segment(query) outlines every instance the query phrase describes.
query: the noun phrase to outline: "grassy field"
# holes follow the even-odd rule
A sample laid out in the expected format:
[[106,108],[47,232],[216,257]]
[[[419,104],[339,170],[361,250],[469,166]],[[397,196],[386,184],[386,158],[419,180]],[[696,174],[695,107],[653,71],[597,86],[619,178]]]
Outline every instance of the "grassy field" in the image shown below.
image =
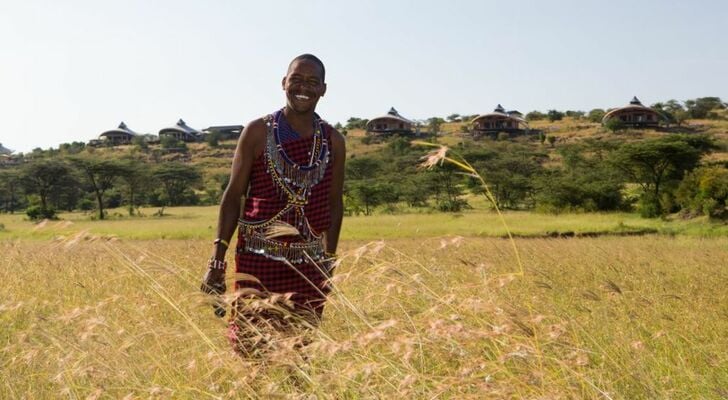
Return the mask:
[[[90,235],[128,239],[211,239],[215,234],[214,229],[217,219],[217,207],[183,207],[166,209],[164,218],[153,216],[158,209],[142,209],[143,217],[125,217],[126,209],[110,210],[110,219],[102,222],[90,219],[93,214],[73,213],[61,214],[59,221],[46,221],[38,224],[27,220],[24,214],[0,214],[0,239],[21,239],[42,240],[67,238],[82,232]],[[702,217],[688,220],[675,219],[644,219],[633,213],[587,213],[554,215],[529,212],[504,212],[505,220],[513,235],[530,237],[559,236],[588,236],[604,234],[624,235],[654,233],[670,235],[685,235],[711,237],[718,236],[728,236],[728,224],[709,222]],[[428,238],[453,234],[484,237],[505,237],[507,232],[497,214],[483,209],[479,199],[471,199],[476,209],[459,214],[431,213],[409,213],[346,217],[342,231],[342,240],[369,240],[403,238]]]
[[66,219],[34,225],[18,216],[3,216],[0,246],[0,398],[320,398],[343,399],[374,398],[527,398],[648,399],[725,398],[728,394],[728,270],[728,237],[720,226],[709,229],[699,222],[645,220],[626,214],[584,214],[552,216],[510,212],[505,216],[514,233],[537,236],[550,232],[613,232],[644,229],[692,234],[515,239],[523,267],[522,271],[507,240],[496,238],[505,232],[493,213],[383,215],[346,218],[335,285],[321,330],[311,333],[313,344],[295,351],[291,338],[281,338],[267,359],[245,362],[231,352],[225,336],[225,321],[214,317],[207,299],[196,291],[209,252],[215,208],[168,209],[169,217],[92,221],[82,214],[62,215]]

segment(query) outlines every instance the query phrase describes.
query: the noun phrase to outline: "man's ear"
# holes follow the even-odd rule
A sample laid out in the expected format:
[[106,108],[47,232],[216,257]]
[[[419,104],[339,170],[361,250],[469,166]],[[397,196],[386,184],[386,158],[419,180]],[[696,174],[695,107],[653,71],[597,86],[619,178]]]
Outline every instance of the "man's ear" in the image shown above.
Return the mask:
[[283,91],[284,90],[285,90],[286,79],[285,75],[282,79],[281,83]]
[[327,90],[327,85],[325,82],[323,85],[323,90],[320,97],[324,97],[325,94]]

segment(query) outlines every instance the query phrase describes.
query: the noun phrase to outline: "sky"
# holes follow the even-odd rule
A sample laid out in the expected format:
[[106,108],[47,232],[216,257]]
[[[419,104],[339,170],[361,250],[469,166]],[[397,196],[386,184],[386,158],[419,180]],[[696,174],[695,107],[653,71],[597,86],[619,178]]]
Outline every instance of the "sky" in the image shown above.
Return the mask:
[[354,117],[371,118],[382,115],[393,106],[406,118],[423,119],[455,113],[471,115],[492,111],[497,104],[526,113],[532,110],[585,110],[622,106],[636,95],[647,105],[670,99],[683,100],[706,96],[728,97],[728,36],[724,27],[728,17],[728,0],[675,1],[671,0],[434,1],[214,0],[200,1],[0,0],[0,144],[17,152],[53,147],[65,142],[88,141],[124,121],[134,132],[154,134],[181,118],[198,130],[214,125],[245,124],[286,104],[281,82],[291,58],[303,53],[314,53],[326,63],[328,91],[316,110],[332,124]]

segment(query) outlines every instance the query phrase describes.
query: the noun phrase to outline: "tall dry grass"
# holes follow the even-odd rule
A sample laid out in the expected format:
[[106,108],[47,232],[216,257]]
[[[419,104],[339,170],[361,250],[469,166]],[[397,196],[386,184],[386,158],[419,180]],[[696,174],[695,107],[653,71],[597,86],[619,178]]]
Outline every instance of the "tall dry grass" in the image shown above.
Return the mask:
[[525,266],[523,276],[513,275],[513,254],[505,240],[453,237],[364,243],[346,242],[334,282],[337,290],[331,297],[320,329],[306,334],[314,341],[300,350],[296,338],[279,338],[270,352],[255,361],[241,359],[229,349],[225,321],[215,317],[209,303],[197,290],[209,244],[205,241],[125,241],[97,239],[82,233],[72,239],[43,242],[0,242],[0,398],[333,398],[585,398],[589,399],[720,398],[728,395],[728,355],[727,239],[663,238],[515,239]]

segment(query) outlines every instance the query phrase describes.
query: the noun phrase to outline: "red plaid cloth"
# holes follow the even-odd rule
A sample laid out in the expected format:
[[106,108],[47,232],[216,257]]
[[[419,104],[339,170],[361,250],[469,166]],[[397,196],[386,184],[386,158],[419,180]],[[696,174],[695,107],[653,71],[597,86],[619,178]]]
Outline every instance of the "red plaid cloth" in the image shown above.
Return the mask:
[[[325,276],[316,265],[304,263],[289,265],[244,250],[245,238],[239,231],[236,255],[236,272],[254,275],[261,283],[246,281],[236,281],[236,289],[252,288],[269,293],[293,293],[291,299],[297,307],[303,310],[312,310],[320,317],[328,290]],[[250,221],[268,220],[286,206],[286,198],[276,190],[276,184],[266,170],[264,155],[260,154],[254,161],[251,172],[249,193],[245,201],[244,219]],[[318,235],[327,230],[331,220],[329,201],[332,167],[332,160],[335,155],[332,153],[323,180],[313,187],[309,197],[309,202],[304,208],[304,212],[314,233]],[[308,164],[313,143],[313,137],[307,138],[294,137],[283,143],[283,148],[290,159],[299,164]],[[324,124],[324,135],[330,143],[331,126]],[[293,225],[294,221],[285,217],[282,220]]]

